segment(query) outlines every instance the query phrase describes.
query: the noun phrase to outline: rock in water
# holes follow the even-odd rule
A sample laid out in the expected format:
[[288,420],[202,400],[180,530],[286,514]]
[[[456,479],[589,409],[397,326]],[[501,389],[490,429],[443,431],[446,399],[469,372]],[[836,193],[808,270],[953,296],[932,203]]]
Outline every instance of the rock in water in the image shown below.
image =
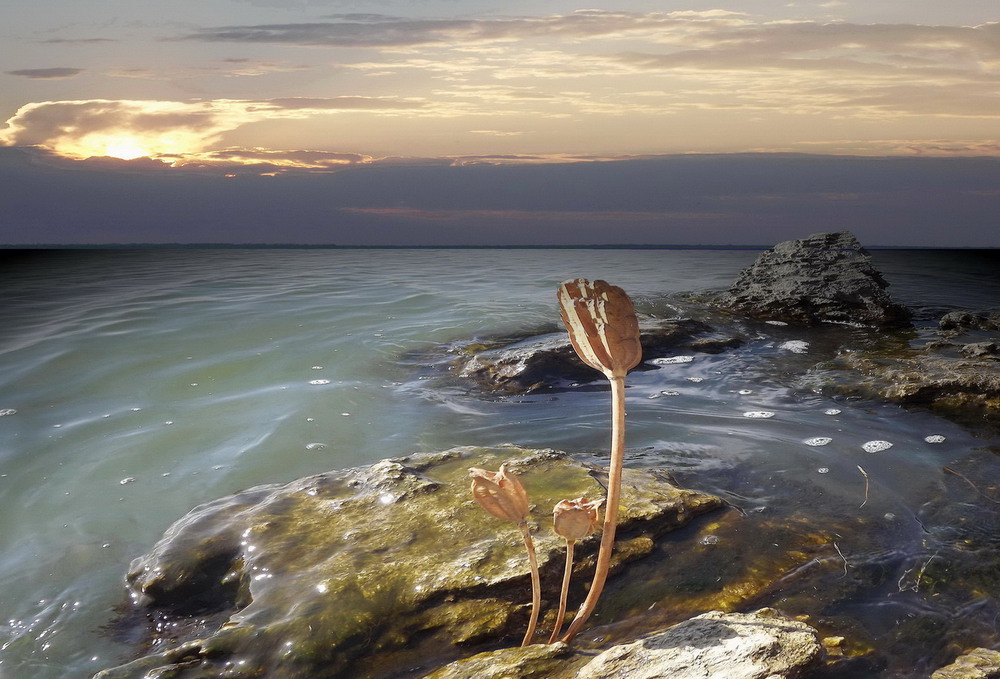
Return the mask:
[[742,271],[727,293],[720,298],[721,305],[740,313],[765,319],[814,324],[824,322],[850,323],[879,326],[905,324],[911,316],[906,308],[893,302],[886,290],[888,284],[870,262],[870,255],[849,231],[835,233],[817,234],[801,239],[783,242],[762,253],[754,264]]
[[[262,486],[198,507],[174,524],[148,554],[134,561],[127,576],[139,619],[150,618],[156,631],[148,641],[153,652],[143,658],[96,675],[100,679],[137,679],[154,676],[175,679],[253,679],[276,676],[285,679],[371,679],[394,676],[415,667],[435,668],[479,645],[517,642],[524,630],[530,593],[527,564],[519,532],[477,508],[469,490],[468,467],[495,469],[504,461],[520,476],[540,517],[560,499],[579,496],[602,497],[603,491],[588,467],[564,454],[505,446],[487,449],[462,449],[386,460],[367,467],[312,476],[283,485]],[[652,470],[626,470],[623,482],[623,516],[618,565],[651,552],[654,538],[723,503],[719,498],[676,488]],[[557,578],[562,566],[563,543],[544,524],[535,532],[542,577]],[[593,551],[599,535],[580,542],[584,554]]]
[[576,674],[576,679],[610,679],[620,677],[637,679],[779,679],[799,676],[820,657],[822,648],[815,630],[803,623],[787,619],[771,609],[763,609],[754,613],[746,614],[710,612],[690,619],[668,630],[633,643],[614,647],[599,655]]
[[932,675],[932,679],[1000,679],[1000,652],[990,649],[978,648],[956,659],[954,663],[936,671]]

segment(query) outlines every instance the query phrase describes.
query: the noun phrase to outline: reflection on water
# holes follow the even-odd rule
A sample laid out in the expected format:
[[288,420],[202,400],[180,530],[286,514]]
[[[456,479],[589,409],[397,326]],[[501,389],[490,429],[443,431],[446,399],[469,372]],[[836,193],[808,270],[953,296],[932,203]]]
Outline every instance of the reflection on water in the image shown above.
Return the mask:
[[[411,358],[450,341],[556,327],[555,286],[569,277],[607,278],[631,292],[640,311],[675,316],[682,292],[725,288],[758,253],[703,251],[406,251],[271,250],[265,251],[52,252],[0,271],[0,516],[0,676],[78,679],[117,662],[128,649],[98,633],[122,598],[122,577],[129,561],[147,550],[167,526],[197,504],[249,487],[418,451],[503,443],[559,448],[603,460],[608,394],[587,384],[566,392],[491,399],[433,383]],[[996,440],[916,410],[854,399],[835,399],[809,388],[808,374],[847,336],[770,326],[739,348],[717,355],[695,354],[632,373],[627,396],[629,464],[667,467],[684,484],[721,494],[739,510],[686,545],[685,558],[667,541],[662,559],[648,562],[651,592],[685,592],[692,612],[755,568],[782,579],[760,600],[802,612],[894,652],[902,676],[921,676],[961,645],[992,644],[998,540]],[[874,261],[893,285],[892,294],[928,319],[953,308],[998,309],[1000,270],[978,253],[876,252]],[[812,552],[787,556],[796,534],[813,543]],[[752,564],[718,556],[752,553]]]

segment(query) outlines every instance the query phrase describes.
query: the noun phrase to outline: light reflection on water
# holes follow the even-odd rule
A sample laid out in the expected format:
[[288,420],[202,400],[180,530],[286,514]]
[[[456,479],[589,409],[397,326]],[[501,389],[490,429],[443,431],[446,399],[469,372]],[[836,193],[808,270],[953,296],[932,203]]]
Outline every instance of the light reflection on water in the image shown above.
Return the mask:
[[[1,272],[0,408],[17,410],[0,418],[0,676],[76,679],[118,662],[125,649],[97,633],[122,597],[122,579],[129,560],[145,552],[169,524],[200,503],[249,487],[418,451],[509,442],[593,454],[606,444],[607,393],[584,386],[567,392],[488,400],[420,378],[411,358],[441,343],[556,326],[555,286],[570,276],[605,277],[631,292],[640,310],[672,314],[675,293],[725,288],[758,253],[705,251],[272,251],[52,252]],[[864,483],[859,464],[871,478],[867,510],[873,517],[893,514],[900,568],[927,549],[918,516],[931,491],[943,493],[941,466],[974,459],[979,480],[997,476],[997,462],[974,432],[926,414],[877,403],[836,399],[804,389],[799,379],[824,350],[822,342],[789,328],[721,355],[698,354],[690,362],[632,374],[628,392],[630,462],[669,468],[686,484],[720,493],[748,510],[800,511],[821,494],[823,509],[861,505]],[[955,254],[875,253],[897,299],[936,311],[995,306],[1000,280],[978,259],[966,271]],[[852,604],[872,627],[887,625],[875,592]],[[861,449],[865,441],[892,441],[893,448],[873,455]],[[808,341],[807,353],[791,352],[783,343]],[[825,447],[805,444],[814,436],[832,439]],[[968,500],[960,480],[947,491]],[[746,412],[773,411],[773,417],[754,419]],[[944,444],[927,444],[929,435],[944,435]]]

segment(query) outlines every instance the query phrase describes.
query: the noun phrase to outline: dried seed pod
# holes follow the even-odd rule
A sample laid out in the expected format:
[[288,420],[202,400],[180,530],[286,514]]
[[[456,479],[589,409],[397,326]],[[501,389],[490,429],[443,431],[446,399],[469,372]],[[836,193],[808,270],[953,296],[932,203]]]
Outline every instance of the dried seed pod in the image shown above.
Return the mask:
[[555,505],[553,513],[554,532],[568,541],[580,540],[594,533],[600,525],[598,509],[603,503],[604,499],[588,502],[584,496],[571,500],[561,500]]
[[469,469],[472,480],[471,486],[473,497],[485,511],[498,518],[519,524],[528,520],[529,503],[525,489],[516,476],[508,473],[506,469],[506,464],[502,464],[498,472],[491,472],[477,468]]
[[575,350],[582,360],[608,377],[623,376],[641,361],[642,352],[639,337],[638,321],[630,298],[621,288],[600,280],[574,279],[561,283],[558,293],[561,315]]

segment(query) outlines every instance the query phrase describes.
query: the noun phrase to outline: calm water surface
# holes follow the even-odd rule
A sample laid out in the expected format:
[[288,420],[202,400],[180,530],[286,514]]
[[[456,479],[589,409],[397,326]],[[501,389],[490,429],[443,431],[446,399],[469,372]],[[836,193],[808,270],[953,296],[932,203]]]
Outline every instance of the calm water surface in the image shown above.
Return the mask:
[[[640,310],[673,316],[679,293],[724,289],[759,253],[746,251],[440,250],[201,250],[55,252],[3,263],[0,284],[0,679],[81,679],[121,661],[127,649],[100,632],[123,597],[123,576],[129,561],[148,550],[166,527],[196,505],[245,488],[419,451],[508,442],[588,453],[605,446],[606,394],[587,390],[514,399],[485,399],[461,390],[436,388],[413,358],[449,342],[556,326],[555,289],[570,277],[606,278],[630,291]],[[866,509],[893,525],[900,573],[940,546],[915,518],[928,501],[928,487],[944,494],[941,466],[970,461],[984,479],[1000,474],[990,437],[924,413],[866,401],[838,399],[804,387],[802,378],[818,360],[783,343],[814,339],[792,329],[726,353],[635,374],[629,379],[629,445],[634,463],[670,466],[686,484],[741,498],[745,510],[780,507],[789,512],[820,505],[858,505],[861,491],[860,464],[870,477],[872,498]],[[1000,310],[1000,275],[994,258],[970,252],[880,251],[874,255],[897,300],[915,307],[921,322],[954,308]],[[877,591],[853,601],[853,614],[877,635],[924,602],[888,612]],[[890,440],[892,449],[873,455],[860,448],[868,440]],[[831,438],[826,446],[805,445],[814,437]],[[862,561],[844,538],[844,553]],[[930,435],[945,436],[945,443],[927,444]],[[774,414],[766,418],[745,417],[756,410]]]

